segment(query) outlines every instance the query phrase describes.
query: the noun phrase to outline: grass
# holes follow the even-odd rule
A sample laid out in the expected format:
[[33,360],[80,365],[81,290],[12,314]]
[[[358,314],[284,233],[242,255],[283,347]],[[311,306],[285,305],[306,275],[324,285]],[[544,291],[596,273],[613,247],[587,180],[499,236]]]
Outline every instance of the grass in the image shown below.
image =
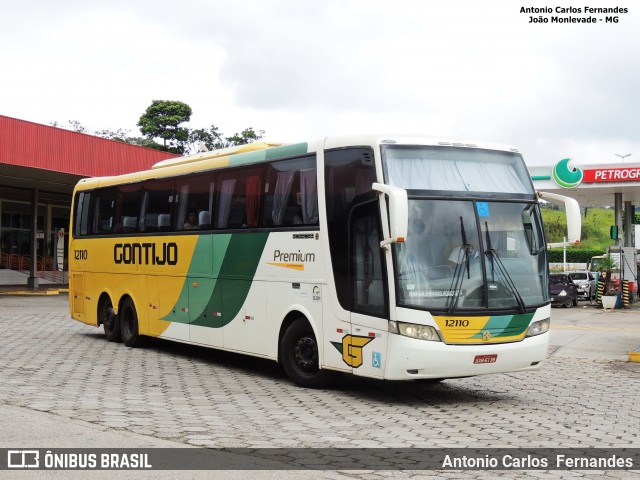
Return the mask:
[[[582,222],[581,241],[578,246],[572,248],[583,250],[600,250],[604,251],[610,246],[614,245],[615,241],[610,238],[610,227],[615,224],[614,215],[614,210],[605,208],[588,208],[586,218],[583,212]],[[549,242],[562,242],[566,232],[566,221],[564,211],[554,210],[550,208],[541,208],[546,236]]]

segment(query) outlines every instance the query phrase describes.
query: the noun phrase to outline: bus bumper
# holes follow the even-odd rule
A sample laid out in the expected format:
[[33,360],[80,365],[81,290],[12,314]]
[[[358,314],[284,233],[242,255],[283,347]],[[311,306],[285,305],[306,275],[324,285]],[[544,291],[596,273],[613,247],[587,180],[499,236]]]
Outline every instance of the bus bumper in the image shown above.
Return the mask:
[[485,345],[448,345],[441,342],[434,342],[414,339],[394,334],[390,335],[388,357],[385,374],[385,379],[394,380],[429,379],[463,377],[487,374],[534,370],[538,369],[547,356],[550,332],[536,336],[526,338],[520,342]]

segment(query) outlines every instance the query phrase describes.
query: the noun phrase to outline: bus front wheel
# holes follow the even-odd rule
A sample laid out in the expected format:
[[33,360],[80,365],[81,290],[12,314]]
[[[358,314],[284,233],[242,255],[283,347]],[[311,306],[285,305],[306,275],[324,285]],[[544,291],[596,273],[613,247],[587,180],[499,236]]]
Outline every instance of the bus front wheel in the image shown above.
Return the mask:
[[106,339],[111,342],[120,342],[122,341],[120,325],[118,316],[114,312],[112,303],[109,297],[105,297],[100,300],[98,311],[99,321],[103,326]]
[[286,374],[294,382],[301,387],[314,388],[321,388],[325,386],[329,383],[331,376],[331,372],[319,369],[319,350],[316,338],[311,327],[307,321],[303,319],[297,319],[287,328],[282,338],[280,352],[281,350],[281,361]]
[[139,344],[138,318],[134,303],[130,298],[125,298],[119,310],[119,314],[118,314],[120,325],[122,340],[125,345],[129,347],[134,347]]

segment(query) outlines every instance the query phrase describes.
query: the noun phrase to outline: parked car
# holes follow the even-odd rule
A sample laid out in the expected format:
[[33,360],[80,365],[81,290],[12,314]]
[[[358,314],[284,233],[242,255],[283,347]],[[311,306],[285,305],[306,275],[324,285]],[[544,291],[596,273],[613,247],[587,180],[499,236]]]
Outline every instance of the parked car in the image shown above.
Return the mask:
[[578,296],[587,300],[595,299],[597,288],[595,279],[595,275],[591,272],[586,270],[582,271],[566,272],[569,276],[578,287]]
[[576,306],[578,302],[578,288],[569,275],[565,273],[554,273],[550,275],[550,292],[552,305],[561,305],[565,307]]

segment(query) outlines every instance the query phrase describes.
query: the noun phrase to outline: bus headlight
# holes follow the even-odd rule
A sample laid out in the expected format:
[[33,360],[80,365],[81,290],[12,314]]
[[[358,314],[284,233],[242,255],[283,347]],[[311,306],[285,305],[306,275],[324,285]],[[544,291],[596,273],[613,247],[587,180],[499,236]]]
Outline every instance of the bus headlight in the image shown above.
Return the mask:
[[549,331],[550,325],[550,317],[542,320],[535,322],[529,327],[526,335],[527,337],[539,335],[545,333]]
[[389,322],[389,332],[421,340],[434,341],[441,341],[437,331],[434,327],[429,326],[397,322]]

